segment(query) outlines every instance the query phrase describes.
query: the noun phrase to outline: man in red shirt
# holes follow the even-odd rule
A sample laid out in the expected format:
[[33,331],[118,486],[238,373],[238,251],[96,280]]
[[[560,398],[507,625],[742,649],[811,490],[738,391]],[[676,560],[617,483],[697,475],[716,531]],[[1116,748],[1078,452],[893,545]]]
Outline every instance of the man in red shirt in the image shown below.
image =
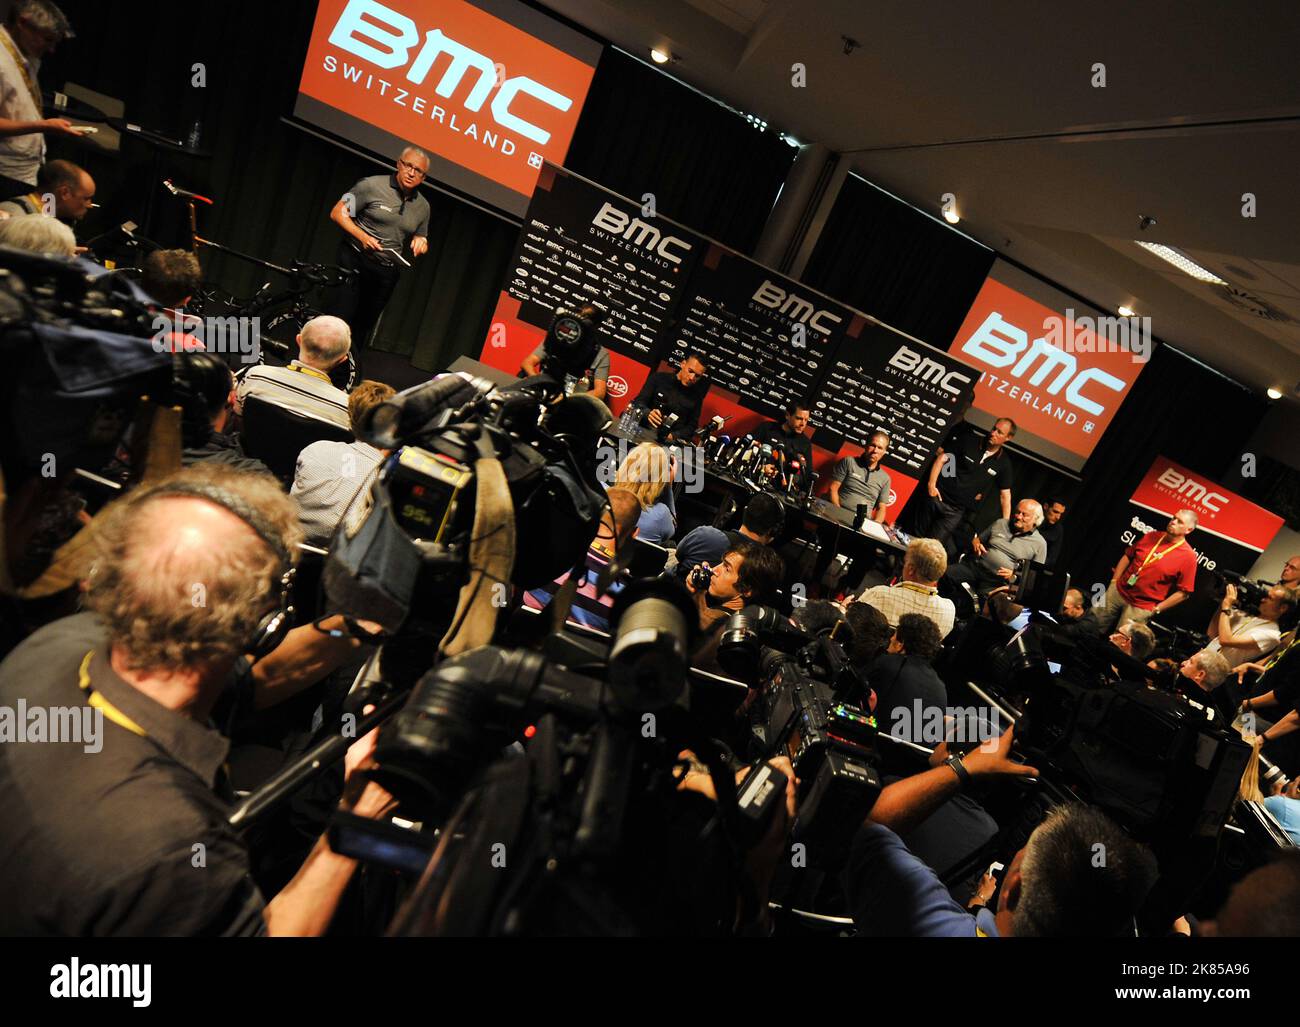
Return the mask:
[[1167,611],[1187,598],[1194,592],[1197,555],[1185,539],[1197,527],[1197,516],[1192,510],[1176,511],[1164,531],[1151,531],[1126,550],[1116,567],[1103,604],[1098,611],[1097,619],[1107,633],[1117,620],[1144,622],[1153,616]]

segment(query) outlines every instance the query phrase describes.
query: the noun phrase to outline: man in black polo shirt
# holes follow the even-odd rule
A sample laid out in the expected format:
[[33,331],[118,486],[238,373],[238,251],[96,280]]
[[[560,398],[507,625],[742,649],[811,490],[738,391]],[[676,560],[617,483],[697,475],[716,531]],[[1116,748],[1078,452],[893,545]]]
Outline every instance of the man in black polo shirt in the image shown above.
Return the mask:
[[804,434],[810,418],[810,408],[804,400],[790,400],[785,409],[783,422],[769,421],[757,427],[752,434],[758,443],[770,446],[776,459],[769,467],[774,468],[773,476],[777,479],[777,483],[783,488],[791,476],[796,476],[795,486],[799,487],[807,481],[812,472],[812,440]]
[[[356,866],[320,839],[297,874],[268,904],[253,881],[245,842],[228,824],[232,794],[224,768],[230,743],[211,722],[231,686],[248,693],[233,703],[260,709],[293,695],[335,669],[357,645],[307,626],[291,632],[250,670],[244,655],[252,648],[271,648],[278,633],[267,631],[267,614],[283,609],[282,585],[299,535],[295,508],[270,477],[207,463],[130,494],[96,520],[100,552],[85,599],[93,611],[53,622],[19,645],[0,666],[0,706],[13,710],[67,711],[98,723],[93,746],[8,737],[0,747],[0,818],[6,842],[0,847],[0,935],[114,936],[169,935],[322,934]],[[361,778],[351,776],[374,736],[351,748],[346,765],[352,794],[345,807],[362,816],[381,816],[392,799],[372,782],[356,797]]]
[[355,350],[364,349],[398,282],[402,268],[426,252],[431,208],[426,198],[417,192],[428,171],[429,157],[420,149],[408,146],[397,159],[395,173],[362,178],[334,205],[329,217],[347,234],[338,246],[337,261],[340,267],[357,272],[351,284],[339,288],[332,313],[350,324]]
[[683,437],[691,435],[700,425],[702,404],[710,386],[705,378],[706,366],[698,354],[689,351],[676,373],[666,371],[651,373],[633,403],[643,410],[641,425],[661,431],[667,420],[671,425],[667,437]]
[[986,439],[967,425],[956,429],[937,451],[927,485],[928,497],[922,497],[916,520],[914,534],[939,539],[952,559],[957,553],[956,539],[965,539],[977,529],[957,531],[964,521],[969,521],[983,499],[991,492],[998,493],[1002,519],[1010,521],[1013,478],[1010,455],[1004,449],[1005,443],[1016,434],[1016,424],[1009,418],[998,419]]
[[1065,502],[1057,497],[1044,504],[1044,520],[1038,529],[1047,545],[1047,555],[1044,563],[1046,567],[1054,567],[1060,555],[1063,543],[1063,528],[1062,519],[1067,508]]

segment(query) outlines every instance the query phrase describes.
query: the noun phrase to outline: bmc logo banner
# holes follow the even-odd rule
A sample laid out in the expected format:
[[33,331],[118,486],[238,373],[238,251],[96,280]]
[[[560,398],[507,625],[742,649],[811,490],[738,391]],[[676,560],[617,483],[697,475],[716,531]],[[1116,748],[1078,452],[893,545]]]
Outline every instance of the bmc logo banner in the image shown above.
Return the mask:
[[1023,430],[1086,461],[1144,366],[1150,347],[1125,349],[1113,337],[1102,337],[1091,327],[1092,318],[1077,318],[1051,309],[990,277],[984,284],[948,351],[977,366],[982,373],[975,392],[974,408],[995,417],[1011,416]]
[[563,162],[595,68],[463,0],[320,0],[300,87],[304,94],[526,196],[531,194],[543,161]]
[[[1132,496],[1131,502],[1165,519],[1180,509],[1191,509],[1198,516],[1198,527],[1192,537],[1201,532],[1215,535],[1257,552],[1266,549],[1284,522],[1282,518],[1232,492],[1209,479],[1161,456],[1156,460]],[[1165,521],[1153,518],[1152,527],[1163,528]]]

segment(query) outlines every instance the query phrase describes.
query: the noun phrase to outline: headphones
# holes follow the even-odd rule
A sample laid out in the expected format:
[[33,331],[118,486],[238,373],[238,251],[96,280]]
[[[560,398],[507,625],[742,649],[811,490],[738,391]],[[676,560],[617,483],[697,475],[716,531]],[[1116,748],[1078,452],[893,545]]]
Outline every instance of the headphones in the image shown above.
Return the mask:
[[266,656],[280,644],[291,628],[294,609],[291,603],[291,593],[296,571],[289,553],[268,521],[236,494],[218,486],[194,483],[178,482],[158,486],[148,491],[148,498],[179,496],[201,498],[222,507],[248,525],[277,557],[281,570],[278,583],[278,595],[275,608],[263,616],[244,650],[255,662]]

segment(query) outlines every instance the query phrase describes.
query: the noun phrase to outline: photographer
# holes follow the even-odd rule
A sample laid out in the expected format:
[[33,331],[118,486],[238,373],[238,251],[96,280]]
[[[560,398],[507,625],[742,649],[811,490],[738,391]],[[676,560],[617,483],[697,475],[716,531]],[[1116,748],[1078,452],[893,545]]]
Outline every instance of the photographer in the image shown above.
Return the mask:
[[1124,653],[1136,660],[1143,661],[1154,651],[1156,643],[1154,633],[1145,625],[1131,620],[1123,624],[1111,635],[1109,640]]
[[1280,643],[1281,629],[1278,622],[1292,614],[1297,608],[1297,592],[1284,586],[1274,586],[1261,601],[1258,614],[1252,617],[1233,609],[1238,597],[1237,589],[1231,582],[1225,586],[1225,594],[1206,631],[1211,640],[1205,651],[1221,653],[1228,663],[1230,669],[1271,652]]
[[[711,568],[705,563],[699,564],[691,575],[687,578],[687,588],[695,601],[699,614],[701,631],[713,630],[730,615],[750,604],[766,605],[771,603],[784,576],[784,564],[779,555],[768,547],[749,543],[742,543],[729,548],[718,567]],[[707,574],[707,585],[703,580]]]
[[[1039,773],[1007,759],[1012,734],[1008,730],[992,753],[980,749],[962,758],[960,771],[946,764],[890,785],[883,791],[867,824],[857,833],[843,880],[856,927],[860,935],[882,937],[1117,936],[1133,932],[1133,919],[1156,877],[1156,862],[1147,849],[1132,840],[1099,810],[1076,804],[1058,807],[1036,828],[1009,864],[995,911],[978,904],[974,914],[958,905],[933,870],[911,853],[894,832],[905,830],[922,820],[970,778]],[[1097,845],[1103,845],[1107,861],[1102,868],[1096,864]],[[946,746],[940,746],[931,763],[947,758]]]
[[[298,530],[294,506],[270,476],[244,473],[208,462],[137,490],[107,509],[97,523],[101,552],[89,579],[87,612],[52,623],[24,642],[0,665],[0,697],[35,707],[70,708],[100,719],[93,759],[71,745],[7,745],[0,747],[0,822],[6,823],[6,844],[0,854],[0,933],[87,936],[323,933],[356,866],[319,841],[293,880],[268,903],[251,880],[247,845],[227,822],[233,793],[224,767],[230,743],[212,723],[224,703],[260,709],[299,693],[351,658],[359,643],[322,632],[343,625],[338,617],[282,634]],[[392,803],[384,790],[353,775],[368,755],[369,737],[349,750],[344,807],[361,816],[380,817]]]
[[669,565],[683,581],[690,569],[702,563],[713,565],[720,561],[729,547],[744,542],[770,546],[785,524],[785,508],[778,499],[767,493],[757,493],[749,499],[744,511],[741,527],[738,531],[727,531],[708,525],[702,525],[689,532],[679,541]]

